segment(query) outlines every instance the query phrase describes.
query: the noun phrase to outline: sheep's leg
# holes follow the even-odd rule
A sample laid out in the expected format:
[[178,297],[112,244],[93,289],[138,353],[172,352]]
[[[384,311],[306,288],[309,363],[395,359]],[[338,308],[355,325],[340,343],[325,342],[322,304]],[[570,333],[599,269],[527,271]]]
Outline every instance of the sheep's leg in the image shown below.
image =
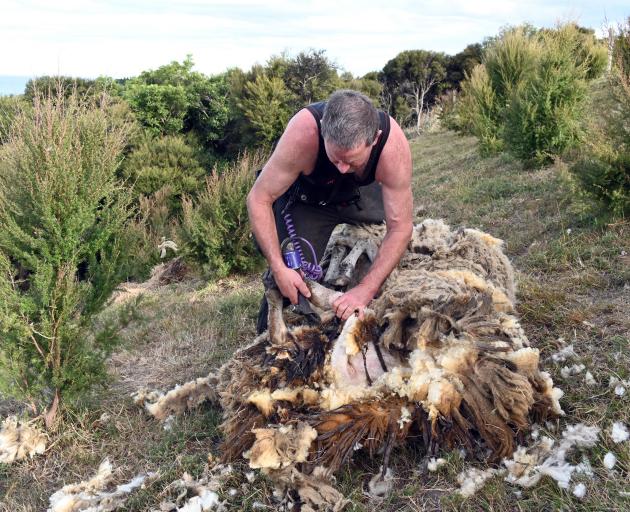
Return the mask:
[[330,259],[326,275],[324,279],[324,283],[333,283],[339,278],[340,274],[340,265],[346,254],[346,247],[338,245],[332,248],[331,253]]
[[369,244],[366,240],[359,240],[357,243],[343,261],[342,261],[340,269],[341,275],[339,276],[334,284],[343,286],[348,284],[356,268],[357,262],[359,258],[362,254],[367,253],[369,258],[369,252],[368,248]]
[[279,346],[286,346],[288,341],[288,331],[282,315],[283,299],[278,289],[274,287],[275,288],[268,288],[265,292],[268,304],[268,324],[269,338],[272,345]]
[[322,310],[327,311],[332,310],[332,302],[343,293],[341,293],[326,287],[314,281],[307,280],[306,283],[311,293],[309,300],[313,305]]

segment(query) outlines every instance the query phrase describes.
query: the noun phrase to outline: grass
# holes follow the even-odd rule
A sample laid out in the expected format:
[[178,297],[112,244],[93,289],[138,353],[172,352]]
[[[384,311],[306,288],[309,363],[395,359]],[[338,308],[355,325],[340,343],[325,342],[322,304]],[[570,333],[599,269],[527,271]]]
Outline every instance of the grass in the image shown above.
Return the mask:
[[[414,193],[417,218],[444,218],[450,225],[480,228],[504,240],[507,253],[517,270],[519,313],[532,345],[541,349],[543,364],[566,394],[562,402],[568,415],[547,428],[555,438],[567,423],[583,422],[602,426],[601,444],[586,452],[596,473],[594,479],[585,481],[588,495],[581,501],[546,478],[532,489],[516,489],[497,476],[472,498],[464,499],[456,493],[456,474],[473,463],[462,460],[456,452],[442,454],[449,462],[435,473],[427,472],[423,452],[415,446],[400,447],[390,457],[396,480],[392,494],[378,503],[363,494],[372,475],[379,470],[380,456],[372,460],[358,453],[353,463],[337,473],[337,486],[351,502],[348,511],[493,510],[628,510],[630,499],[619,493],[630,491],[627,483],[630,469],[630,443],[615,444],[608,438],[612,421],[630,422],[629,393],[618,398],[608,386],[609,377],[629,378],[630,289],[630,222],[606,217],[577,194],[562,162],[537,171],[526,170],[507,155],[481,159],[475,139],[442,132],[422,136],[411,143],[414,160]],[[167,485],[187,471],[195,477],[203,473],[208,453],[218,454],[220,412],[207,406],[178,417],[169,432],[134,406],[128,395],[143,386],[164,389],[207,373],[227,359],[235,348],[252,339],[261,290],[257,275],[209,283],[168,285],[105,312],[104,318],[117,318],[122,327],[123,348],[110,359],[112,381],[108,389],[98,390],[87,407],[65,415],[64,422],[53,435],[53,444],[45,456],[0,469],[0,510],[32,511],[45,509],[49,495],[64,484],[88,478],[106,455],[121,471],[116,480],[122,482],[140,472],[159,469],[160,477],[128,500],[125,511],[155,510],[162,499],[173,497]],[[220,492],[231,510],[256,510],[256,501],[270,505],[271,483],[259,473],[250,485],[239,470]],[[571,344],[598,383],[595,387],[584,386],[581,375],[564,379],[560,374],[561,366],[548,358],[560,345],[559,337]],[[609,449],[619,458],[614,472],[603,469],[602,459]],[[235,497],[228,496],[228,486],[238,491]]]

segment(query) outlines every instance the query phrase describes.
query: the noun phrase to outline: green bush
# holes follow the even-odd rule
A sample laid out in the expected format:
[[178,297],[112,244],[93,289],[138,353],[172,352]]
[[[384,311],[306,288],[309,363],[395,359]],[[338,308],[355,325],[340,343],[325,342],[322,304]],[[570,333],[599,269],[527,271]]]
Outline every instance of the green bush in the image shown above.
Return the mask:
[[574,25],[566,25],[554,31],[548,31],[543,34],[541,40],[543,48],[538,58],[534,69],[515,87],[507,110],[504,137],[507,149],[528,165],[540,166],[551,162],[555,156],[561,155],[568,149],[576,146],[583,138],[584,133],[581,121],[584,115],[587,98],[587,86],[586,77],[589,70],[588,64],[585,60],[579,61],[578,56],[581,47],[579,33]]
[[181,132],[184,127],[184,120],[188,107],[186,91],[183,86],[136,83],[132,83],[124,90],[124,97],[130,104],[138,119],[152,135],[175,134]]
[[512,29],[506,32],[487,49],[483,61],[487,71],[489,81],[499,106],[502,110],[508,105],[515,90],[525,78],[529,77],[533,72],[542,49],[536,38],[531,33],[531,29],[525,26]]
[[172,196],[177,197],[184,193],[191,194],[196,192],[203,184],[203,179],[206,172],[200,161],[205,158],[202,149],[193,142],[189,143],[180,135],[159,137],[145,136],[134,150],[126,157],[121,170],[122,175],[132,184],[136,193],[147,197],[167,186],[172,190]]
[[244,96],[239,103],[244,116],[249,122],[255,133],[257,140],[257,146],[269,147],[281,136],[292,113],[291,104],[293,100],[293,95],[287,88],[282,79],[275,77],[269,77],[265,74],[259,74],[255,80],[245,83]]
[[479,140],[482,154],[496,153],[502,149],[502,141],[501,137],[502,123],[501,115],[502,109],[491,83],[489,76],[484,65],[480,64],[474,67],[470,75],[462,84],[462,93],[457,111],[459,112],[459,125],[463,130],[476,136]]
[[450,123],[459,129],[476,135],[480,140],[481,151],[486,154],[506,149],[529,165],[543,165],[577,145],[583,138],[582,123],[587,96],[587,81],[601,75],[606,63],[606,48],[596,40],[593,31],[569,23],[553,29],[534,30],[528,26],[509,29],[493,40],[484,53],[483,67],[476,67],[462,84],[462,96]]
[[130,191],[115,177],[127,135],[127,125],[110,123],[104,99],[96,106],[80,100],[76,94],[66,95],[59,89],[56,96],[34,96],[33,112],[23,111],[16,115],[7,141],[0,149],[0,338],[0,393],[28,400],[39,410],[54,397],[47,419],[53,418],[60,397],[74,397],[104,375],[104,360],[112,347],[112,336],[89,336],[89,325],[92,317],[109,297],[114,287],[126,277],[129,254],[127,230],[133,214]]
[[[630,211],[630,122],[630,69],[626,69],[621,53],[617,53],[617,59],[608,79],[594,100],[594,119],[589,123],[590,129],[589,136],[586,140],[581,155],[571,167],[571,171],[578,179],[583,191],[590,196],[602,202],[616,215],[628,215]],[[624,47],[630,50],[630,20],[626,27],[621,27],[620,34],[617,40],[617,48]],[[627,62],[630,67],[630,57]]]
[[254,171],[259,168],[263,162],[261,153],[251,154],[245,153],[233,164],[220,173],[216,170],[207,178],[205,190],[199,193],[195,199],[184,197],[181,236],[184,252],[187,258],[201,265],[207,275],[218,277],[227,275],[233,272],[245,272],[254,269],[262,259],[254,245],[250,230],[246,205],[246,197],[255,179]]
[[26,109],[30,106],[22,96],[0,96],[0,145],[4,143],[8,138],[13,120],[18,113],[22,110]]

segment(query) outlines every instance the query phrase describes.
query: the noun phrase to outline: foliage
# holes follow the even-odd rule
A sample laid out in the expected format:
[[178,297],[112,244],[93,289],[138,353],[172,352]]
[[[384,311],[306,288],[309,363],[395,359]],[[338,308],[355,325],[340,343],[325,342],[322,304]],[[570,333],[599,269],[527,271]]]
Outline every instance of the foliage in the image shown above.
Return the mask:
[[14,118],[21,110],[28,109],[30,105],[22,96],[0,96],[0,145],[2,145],[8,138],[12,123]]
[[421,50],[410,50],[401,52],[384,66],[381,76],[384,86],[391,99],[389,103],[393,110],[390,114],[396,117],[399,123],[405,124],[405,105],[413,114],[415,127],[419,128],[423,114],[443,89],[446,76],[447,56],[443,53]]
[[481,153],[485,155],[500,151],[503,146],[501,135],[502,123],[501,115],[502,113],[500,104],[484,64],[480,64],[473,68],[471,75],[462,84],[462,94],[457,111],[459,117],[456,121],[456,127],[461,127],[462,130],[474,135],[479,139]]
[[339,82],[336,67],[325,55],[325,50],[316,50],[312,49],[306,52],[301,52],[294,57],[287,60],[282,76],[287,88],[297,99],[296,109],[311,103],[327,99],[339,86]]
[[103,104],[97,106],[59,88],[56,96],[34,96],[33,112],[23,111],[16,116],[9,139],[0,151],[0,325],[2,341],[0,352],[0,385],[4,394],[26,398],[40,408],[51,395],[73,397],[104,375],[104,360],[112,346],[112,336],[88,336],[88,327],[91,319],[121,280],[125,278],[128,258],[126,231],[132,215],[130,192],[115,178],[127,134],[126,125],[112,125]]
[[579,34],[574,25],[569,24],[552,31],[543,32],[541,36],[542,49],[538,57],[534,62],[535,67],[527,72],[526,78],[517,83],[506,111],[505,140],[507,149],[528,164],[539,166],[550,162],[555,155],[560,155],[569,148],[574,147],[583,139],[583,131],[580,121],[583,116],[587,95],[586,77],[589,71],[588,61],[580,58],[580,41]]
[[201,186],[206,172],[201,163],[204,159],[203,150],[193,139],[189,144],[182,135],[172,135],[160,137],[153,137],[147,134],[127,157],[121,169],[122,176],[132,184],[136,193],[140,195],[149,196],[166,187],[171,189],[173,199],[184,193],[193,195]]
[[254,181],[254,170],[260,168],[262,161],[262,153],[244,153],[236,162],[220,173],[216,170],[207,178],[206,189],[198,194],[197,198],[183,197],[183,215],[181,236],[186,256],[202,266],[206,274],[217,277],[225,276],[233,272],[243,272],[251,270],[260,262],[260,256],[254,245],[249,225],[245,199]]
[[475,43],[467,46],[460,52],[455,55],[448,58],[446,67],[447,71],[445,88],[459,90],[461,86],[461,82],[471,73],[473,68],[482,62],[483,48],[480,43]]
[[[226,143],[229,152],[231,147],[240,150],[244,147],[269,147],[282,133],[290,116],[309,103],[324,100],[343,84],[337,73],[336,65],[329,61],[324,50],[309,50],[292,57],[284,53],[271,57],[265,66],[256,64],[247,72],[237,69],[229,70],[224,77],[229,93],[230,120],[227,125]],[[372,91],[379,86],[366,81],[364,86]]]
[[553,29],[537,30],[528,25],[507,28],[497,37],[487,41],[483,50],[483,68],[477,66],[462,84],[462,98],[448,113],[450,126],[475,135],[479,138],[482,152],[489,153],[507,149],[528,165],[543,165],[577,145],[583,138],[581,122],[587,97],[587,81],[600,75],[606,64],[605,48],[595,38],[592,30],[582,28],[573,23],[568,23]]
[[174,61],[155,70],[146,71],[127,82],[123,93],[142,122],[153,135],[172,135],[179,133],[195,132],[205,144],[213,144],[222,138],[224,128],[228,120],[227,87],[223,76],[210,77],[192,70],[194,64],[190,55],[181,63]]
[[189,106],[187,100],[186,92],[183,86],[149,84],[132,82],[127,85],[124,94],[125,99],[129,102],[138,119],[152,135],[171,135],[181,132],[184,127],[184,120]]
[[624,81],[630,81],[630,15],[624,24],[620,25],[614,38],[612,52],[612,61]]
[[292,113],[291,106],[293,96],[280,78],[259,74],[255,80],[246,83],[243,97],[239,104],[244,116],[249,122],[255,134],[259,146],[270,147],[281,135]]
[[[572,166],[570,171],[577,177],[582,189],[589,195],[603,202],[613,213],[621,216],[630,214],[630,123],[630,72],[625,67],[624,59],[618,54],[616,65],[604,85],[603,91],[604,97],[597,96],[591,101],[597,105],[595,119],[590,122],[590,132],[580,156]],[[625,42],[619,44],[618,48],[624,45],[630,56],[630,19],[626,27],[621,27],[620,36],[625,38]]]

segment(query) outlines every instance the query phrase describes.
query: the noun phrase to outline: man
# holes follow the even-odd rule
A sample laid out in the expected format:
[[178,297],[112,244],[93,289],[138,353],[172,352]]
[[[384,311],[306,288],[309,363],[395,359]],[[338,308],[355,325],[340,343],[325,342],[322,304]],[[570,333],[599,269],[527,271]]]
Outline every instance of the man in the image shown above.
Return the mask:
[[[279,244],[288,236],[285,221],[280,214],[287,205],[298,236],[310,241],[320,261],[332,230],[338,223],[352,224],[386,222],[386,234],[376,258],[367,274],[359,284],[336,299],[332,305],[338,318],[345,320],[354,312],[363,317],[363,311],[378,291],[381,285],[398,263],[408,244],[412,231],[411,155],[408,143],[400,127],[392,117],[375,109],[368,98],[356,91],[340,90],[331,95],[328,101],[311,105],[299,111],[289,122],[274,151],[248,195],[247,204],[252,231],[268,263],[280,292],[294,304],[298,303],[298,292],[308,298],[310,293],[300,273],[285,266]],[[266,328],[266,308],[262,308],[258,328],[260,332]]]

